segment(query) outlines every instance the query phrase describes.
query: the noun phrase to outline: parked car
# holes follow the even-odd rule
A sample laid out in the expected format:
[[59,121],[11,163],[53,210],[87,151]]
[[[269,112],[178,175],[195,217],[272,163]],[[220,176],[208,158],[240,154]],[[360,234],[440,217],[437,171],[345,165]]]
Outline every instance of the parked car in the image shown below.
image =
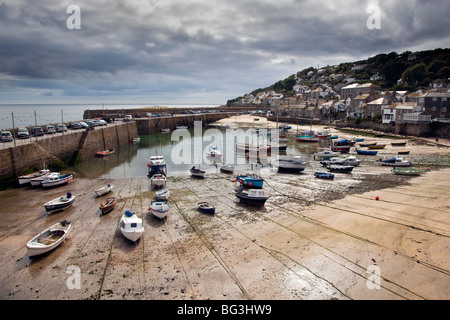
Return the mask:
[[125,115],[123,121],[126,122],[132,121],[133,119],[132,115]]
[[56,130],[54,126],[52,125],[47,125],[46,127],[45,125],[44,132],[44,133],[49,134],[55,134],[56,132]]
[[105,120],[101,119],[97,121],[101,124],[99,125],[106,126],[107,124],[107,122]]
[[67,127],[63,124],[57,124],[55,128],[56,128],[56,132],[65,132],[67,131]]
[[2,133],[1,131],[0,139],[2,142],[6,142],[13,141],[13,137],[10,131],[3,131]]
[[83,128],[79,122],[73,122],[69,124],[68,128],[72,130],[82,129]]
[[40,127],[33,127],[31,131],[31,135],[34,136],[43,136],[44,134],[44,132],[42,128]]
[[17,132],[17,138],[21,139],[25,139],[29,138],[29,132],[27,128],[19,128]]

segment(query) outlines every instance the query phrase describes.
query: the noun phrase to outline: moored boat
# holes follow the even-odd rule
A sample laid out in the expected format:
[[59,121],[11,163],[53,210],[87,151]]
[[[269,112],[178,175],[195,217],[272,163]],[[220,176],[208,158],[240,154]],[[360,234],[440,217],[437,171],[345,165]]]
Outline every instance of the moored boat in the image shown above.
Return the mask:
[[34,237],[26,244],[27,252],[30,257],[38,255],[43,254],[52,250],[59,246],[65,240],[72,228],[70,222],[64,220],[57,223],[46,229]]
[[151,156],[147,164],[148,170],[148,175],[151,176],[154,174],[159,173],[166,174],[167,169],[167,165],[163,156],[154,155],[156,156]]
[[384,166],[403,167],[412,166],[413,164],[413,162],[411,161],[405,160],[401,157],[396,157],[394,161],[393,162],[389,161],[381,161],[381,164]]
[[41,169],[41,170],[28,174],[20,176],[18,178],[19,185],[23,185],[31,183],[31,180],[34,179],[46,176],[47,175],[50,173],[50,170],[46,169]]
[[207,156],[211,158],[218,159],[222,158],[223,155],[221,151],[219,151],[217,147],[210,147],[208,153],[207,151]]
[[102,214],[104,214],[109,212],[113,210],[117,203],[116,198],[113,196],[107,198],[99,205],[99,209],[100,209]]
[[331,151],[344,153],[348,153],[350,150],[351,146],[349,145],[335,145],[331,147]]
[[302,158],[304,157],[298,156],[293,156],[295,157],[287,158],[280,158],[273,161],[274,166],[278,167],[278,169],[285,170],[303,171],[308,165],[309,163]]
[[49,214],[54,212],[66,210],[68,208],[74,203],[76,196],[73,196],[69,191],[66,195],[59,197],[45,203],[44,206],[47,213]]
[[296,140],[300,142],[319,142],[319,138],[317,136],[311,135],[301,135],[296,137]]
[[205,201],[198,203],[198,210],[204,213],[207,213],[214,214],[216,209],[215,206],[212,205]]
[[111,148],[110,148],[106,150],[98,151],[96,154],[97,156],[102,157],[110,155],[116,152],[115,151],[115,150]]
[[315,172],[314,175],[316,178],[325,179],[331,180],[334,179],[334,174],[330,173],[319,172]]
[[268,197],[265,193],[264,190],[258,189],[249,189],[245,192],[243,188],[238,188],[235,193],[235,196],[243,203],[259,206],[264,206],[266,201],[267,201]]
[[167,201],[152,201],[148,210],[151,213],[155,216],[161,219],[163,219],[167,217],[169,213],[170,207]]
[[113,188],[114,186],[109,183],[107,183],[107,185],[98,189],[94,191],[97,196],[101,196],[106,194],[110,192]]
[[413,175],[415,176],[420,175],[424,172],[423,171],[419,169],[405,168],[395,168],[392,170],[394,174],[403,175]]
[[46,177],[51,175],[58,176],[61,174],[58,172],[50,172],[47,174],[39,177],[33,178],[30,181],[31,186],[35,187],[38,186],[42,186],[42,182]]
[[235,181],[240,183],[240,185],[244,187],[257,188],[263,188],[263,184],[264,180],[260,177],[255,174],[248,174],[246,175],[238,175],[235,180]]
[[228,165],[224,163],[223,163],[220,168],[220,169],[222,172],[232,174],[234,171],[234,167],[230,165]]
[[394,142],[390,144],[393,146],[405,146],[406,144],[406,142],[395,142],[394,144]]
[[206,171],[200,169],[195,167],[194,165],[190,170],[191,175],[195,177],[202,178],[204,178],[206,173]]
[[123,236],[129,240],[134,242],[140,239],[144,232],[144,227],[142,223],[142,219],[137,216],[136,214],[131,212],[127,210],[122,217],[120,221],[120,230]]
[[159,201],[164,200],[168,200],[168,199],[170,196],[170,191],[166,188],[163,189],[155,192],[157,200]]
[[160,173],[155,173],[151,178],[151,183],[152,187],[160,188],[166,185],[166,178],[164,174]]
[[66,184],[71,181],[72,181],[74,177],[74,173],[69,173],[65,174],[62,174],[64,175],[58,174],[53,175],[51,174],[47,175],[41,183],[41,184],[44,188],[49,187],[60,186],[58,185]]
[[353,156],[350,156],[346,158],[333,158],[330,160],[326,160],[320,161],[320,165],[321,164],[325,166],[334,164],[341,165],[351,166],[356,167],[354,166],[359,166],[360,162],[357,158]]
[[341,173],[347,173],[352,172],[353,168],[354,168],[353,166],[345,165],[331,164],[333,165],[328,165],[326,166],[329,171]]
[[399,156],[400,155],[408,154],[411,152],[408,150],[404,150],[402,151],[398,151]]
[[356,149],[355,152],[356,150],[357,154],[362,155],[375,155],[379,152],[378,151],[366,150],[362,150]]
[[368,145],[367,148],[370,149],[384,149],[386,145],[380,145],[376,144],[378,145]]
[[320,159],[324,160],[328,160],[331,158],[335,157],[339,157],[340,155],[340,153],[333,151],[329,150],[325,150],[323,151],[314,153],[313,155],[315,160],[317,156]]

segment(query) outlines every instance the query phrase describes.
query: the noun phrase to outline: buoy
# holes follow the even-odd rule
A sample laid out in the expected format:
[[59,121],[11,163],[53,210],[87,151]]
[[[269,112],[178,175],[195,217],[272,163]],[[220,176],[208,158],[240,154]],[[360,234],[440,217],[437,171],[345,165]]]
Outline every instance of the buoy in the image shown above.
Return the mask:
[[237,182],[237,179],[234,179],[234,182]]
[[253,182],[252,184],[250,181],[249,186],[253,186]]
[[374,199],[379,200],[379,197],[378,196]]

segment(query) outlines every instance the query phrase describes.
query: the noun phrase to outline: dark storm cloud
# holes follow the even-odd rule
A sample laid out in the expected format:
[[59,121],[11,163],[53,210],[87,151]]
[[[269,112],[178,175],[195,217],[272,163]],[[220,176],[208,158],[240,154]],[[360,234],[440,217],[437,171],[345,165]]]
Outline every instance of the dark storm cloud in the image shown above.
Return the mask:
[[[56,96],[126,96],[168,99],[183,95],[194,97],[197,91],[203,98],[208,91],[217,104],[262,86],[267,86],[306,67],[358,60],[383,52],[444,48],[449,42],[449,18],[450,1],[308,1],[282,0],[278,1],[248,0],[224,1],[178,1],[174,0],[154,1],[76,1],[81,10],[81,30],[68,30],[66,26],[68,15],[65,9],[74,2],[52,0],[40,1],[3,0],[0,6],[0,77],[2,85],[0,92],[3,100],[14,99],[12,88],[30,88],[51,90],[53,85]],[[366,10],[370,4],[376,4],[381,11],[381,30],[369,30],[365,24],[370,14]]]

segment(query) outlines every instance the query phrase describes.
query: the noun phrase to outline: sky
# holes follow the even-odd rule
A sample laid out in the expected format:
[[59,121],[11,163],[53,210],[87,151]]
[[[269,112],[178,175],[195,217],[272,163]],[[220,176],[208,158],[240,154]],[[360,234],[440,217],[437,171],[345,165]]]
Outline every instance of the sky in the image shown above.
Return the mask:
[[[322,0],[166,0],[159,1],[147,0],[48,0],[44,1],[0,0],[0,104],[23,103],[76,103],[193,104],[225,104],[226,101],[270,85],[308,67],[320,67],[361,60],[381,53],[428,50],[448,47],[450,43],[450,0],[379,0],[344,0],[340,1]],[[67,9],[73,5],[77,6],[80,12]]]

